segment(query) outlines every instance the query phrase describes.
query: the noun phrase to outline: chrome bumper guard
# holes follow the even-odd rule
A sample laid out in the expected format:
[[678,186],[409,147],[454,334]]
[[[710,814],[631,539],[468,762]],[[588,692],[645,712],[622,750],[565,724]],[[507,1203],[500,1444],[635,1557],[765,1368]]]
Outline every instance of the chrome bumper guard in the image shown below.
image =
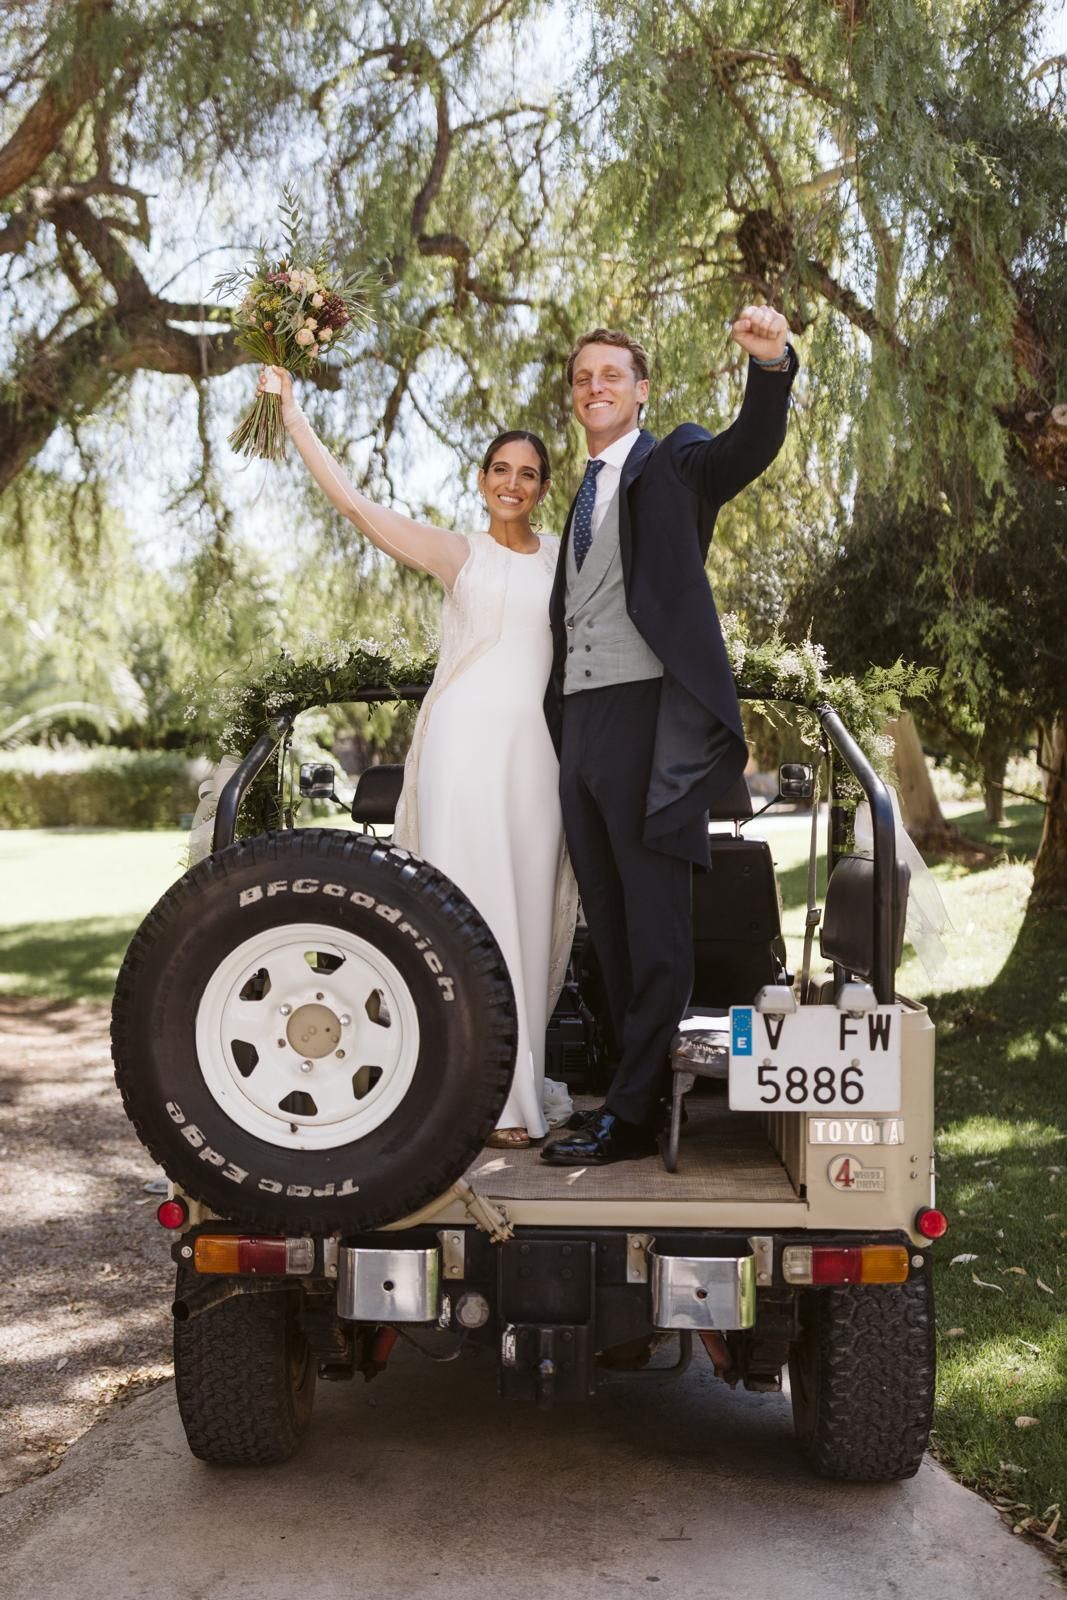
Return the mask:
[[756,1262],[754,1256],[703,1257],[660,1254],[653,1242],[647,1251],[654,1327],[661,1329],[716,1330],[721,1331],[745,1329],[754,1325],[756,1317]]
[[339,1317],[353,1321],[391,1323],[403,1322],[427,1323],[436,1321],[439,1311],[440,1255],[438,1248],[394,1250],[343,1246],[339,1249],[337,1306]]

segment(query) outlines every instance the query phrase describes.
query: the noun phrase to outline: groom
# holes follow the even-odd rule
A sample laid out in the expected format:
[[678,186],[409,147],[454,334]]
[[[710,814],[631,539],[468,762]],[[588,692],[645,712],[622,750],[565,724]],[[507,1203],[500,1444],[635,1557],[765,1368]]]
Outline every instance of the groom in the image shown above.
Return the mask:
[[740,777],[748,757],[735,687],[704,566],[718,509],[764,470],[782,447],[796,362],[784,316],[770,308],[749,306],[732,326],[732,337],[751,357],[745,395],[736,420],[717,436],[687,422],[660,441],[638,424],[649,392],[649,360],[640,343],[619,331],[597,329],[578,340],[566,364],[574,414],[585,431],[589,460],[566,525],[550,607],[555,653],[544,709],[560,761],[560,788],[566,836],[593,944],[602,972],[620,1058],[603,1107],[571,1118],[567,1133],[542,1149],[541,1160],[560,1166],[601,1165],[654,1153],[667,1050],[692,989],[691,867],[709,864],[706,813],[710,802]]

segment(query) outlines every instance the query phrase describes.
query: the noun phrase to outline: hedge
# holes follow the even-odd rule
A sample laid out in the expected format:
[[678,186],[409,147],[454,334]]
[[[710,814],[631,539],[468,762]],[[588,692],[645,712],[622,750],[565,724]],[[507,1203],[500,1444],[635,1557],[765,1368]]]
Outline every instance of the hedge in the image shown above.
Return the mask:
[[191,760],[179,751],[131,751],[120,748],[85,746],[69,743],[58,747],[24,746],[12,751],[0,751],[0,828],[61,827],[174,828],[196,809],[199,785],[207,775],[211,765],[202,759]]

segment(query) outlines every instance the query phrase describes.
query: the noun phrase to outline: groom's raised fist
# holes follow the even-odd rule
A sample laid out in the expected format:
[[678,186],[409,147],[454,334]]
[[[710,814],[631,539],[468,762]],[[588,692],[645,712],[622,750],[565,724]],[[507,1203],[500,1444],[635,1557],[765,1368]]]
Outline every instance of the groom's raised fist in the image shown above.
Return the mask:
[[751,305],[745,307],[730,328],[731,337],[751,356],[761,361],[774,361],[785,357],[789,329],[785,316],[771,307]]

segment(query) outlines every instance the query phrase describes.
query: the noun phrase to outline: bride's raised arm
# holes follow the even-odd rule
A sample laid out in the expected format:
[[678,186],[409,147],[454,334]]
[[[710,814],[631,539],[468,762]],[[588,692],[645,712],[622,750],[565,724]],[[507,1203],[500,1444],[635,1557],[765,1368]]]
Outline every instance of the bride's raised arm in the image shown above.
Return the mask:
[[434,574],[450,592],[470,550],[469,541],[456,532],[424,524],[378,504],[356,490],[332,455],[317,437],[296,400],[288,372],[279,367],[264,368],[259,385],[260,393],[267,387],[267,374],[273,372],[281,382],[282,420],[302,459],[333,505],[370,539],[377,547],[406,566]]

